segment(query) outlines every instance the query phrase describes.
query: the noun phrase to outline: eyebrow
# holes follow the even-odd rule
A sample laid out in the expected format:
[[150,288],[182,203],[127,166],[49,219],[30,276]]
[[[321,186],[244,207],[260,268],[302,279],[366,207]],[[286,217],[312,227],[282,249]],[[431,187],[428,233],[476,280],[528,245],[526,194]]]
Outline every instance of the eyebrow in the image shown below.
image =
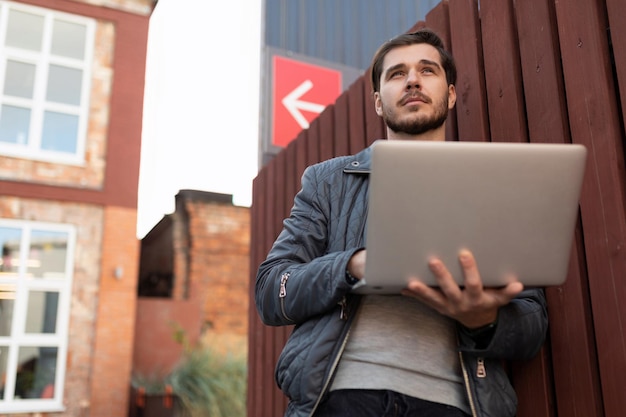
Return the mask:
[[425,59],[421,59],[423,60],[420,60],[420,64],[424,65],[433,66],[437,67],[438,69],[442,69],[441,65],[438,62]]
[[[398,69],[401,69],[406,67],[407,65],[404,63],[399,63],[397,64],[392,66],[388,68],[384,71],[385,77],[386,79],[390,73]],[[442,68],[440,64],[438,62],[426,59],[419,60],[419,64],[429,66],[433,66],[441,70]]]

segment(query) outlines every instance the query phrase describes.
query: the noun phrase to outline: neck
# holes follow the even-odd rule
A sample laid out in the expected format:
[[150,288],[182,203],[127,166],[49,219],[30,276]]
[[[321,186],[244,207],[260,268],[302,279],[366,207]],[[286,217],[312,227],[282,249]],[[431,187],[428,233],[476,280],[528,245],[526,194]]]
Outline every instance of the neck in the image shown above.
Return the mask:
[[425,132],[417,135],[413,135],[401,132],[395,132],[387,128],[387,138],[390,140],[414,140],[437,141],[445,141],[445,123],[437,128]]

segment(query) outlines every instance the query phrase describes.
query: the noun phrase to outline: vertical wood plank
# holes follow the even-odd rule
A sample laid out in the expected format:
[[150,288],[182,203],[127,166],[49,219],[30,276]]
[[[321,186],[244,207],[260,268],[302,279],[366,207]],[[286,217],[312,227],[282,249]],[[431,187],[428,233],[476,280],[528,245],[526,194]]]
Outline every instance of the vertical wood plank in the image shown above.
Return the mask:
[[568,276],[564,285],[546,289],[550,326],[550,341],[552,352],[552,362],[555,384],[557,415],[578,416],[604,416],[593,330],[592,317],[587,281],[582,229],[578,225],[570,263]]
[[381,117],[376,113],[372,90],[371,80],[367,77],[362,85],[364,89],[363,95],[364,99],[365,125],[365,132],[366,146],[370,145],[375,141],[379,139],[386,139],[386,131],[384,123]]
[[626,2],[622,0],[606,0],[608,15],[610,34],[610,38],[612,42],[613,55],[615,62],[615,67],[621,100],[621,119],[626,121],[626,42],[623,41],[626,39]]
[[[287,217],[292,206],[287,203],[289,199],[287,193],[289,189],[289,165],[287,159],[287,152],[280,152],[271,163],[277,165],[276,173],[277,177],[281,179],[280,183],[277,183],[275,187],[276,205],[276,212],[274,217],[276,223],[275,227],[279,229],[282,227],[282,218]],[[260,261],[265,260],[265,255]],[[259,265],[255,266],[258,268]]]
[[285,180],[285,202],[284,209],[285,217],[289,214],[293,205],[293,200],[298,190],[297,183],[296,158],[296,141],[291,141],[285,150],[286,157]]
[[624,189],[624,157],[621,126],[617,110],[617,103],[606,30],[608,24],[604,9],[599,6],[600,2],[588,2],[580,0],[566,4],[555,2],[567,99],[568,110],[573,142],[584,144],[588,150],[588,161],[581,202],[581,208],[586,255],[605,416],[611,417],[621,416],[626,408],[623,379],[626,374],[626,311],[623,307],[626,302],[626,243],[626,229]]
[[319,160],[322,161],[329,159],[335,156],[335,143],[334,130],[335,132],[334,109],[335,105],[330,105],[320,114],[319,119]]
[[477,0],[456,0],[449,3],[450,35],[451,47],[456,61],[458,74],[456,88],[457,96],[456,111],[459,140],[482,141],[490,140],[488,114],[485,92],[485,84],[482,51],[482,44]]
[[545,382],[546,370],[550,368],[550,353],[548,347],[544,346],[535,358],[531,361],[512,363],[512,381],[518,396],[518,407],[516,417],[538,417],[542,416],[551,417],[557,417],[551,403],[554,397],[551,384]]
[[349,131],[349,152],[353,154],[358,152],[366,147],[367,143],[365,127],[365,90],[364,88],[365,78],[369,77],[369,71],[363,76],[353,83],[348,91]]
[[521,78],[519,54],[512,0],[483,0],[480,4],[480,13],[483,50],[490,131],[491,141],[527,142],[527,132]]
[[275,181],[273,186],[274,190],[275,205],[274,222],[274,229],[277,237],[282,229],[282,224],[283,220],[289,213],[284,210],[287,198],[286,191],[287,159],[287,153],[285,149],[274,158],[273,164],[275,171]]
[[379,117],[375,110],[373,90],[371,79],[371,66],[363,77],[361,77],[363,83],[359,83],[362,89],[363,107],[364,135],[365,144],[362,148],[369,146],[376,140],[386,138],[386,132],[384,124],[381,117]]
[[[266,254],[268,252],[277,236],[276,225],[276,213],[277,209],[276,200],[276,157],[272,162],[266,165],[265,170],[266,178],[265,191],[265,209],[263,222],[264,224],[264,231],[263,233],[264,241],[263,247]],[[283,207],[278,206],[279,209]]]
[[[313,121],[313,122],[307,131],[305,136],[300,145],[307,151],[300,159],[300,167],[303,163],[307,166],[315,164],[321,160],[322,142],[320,134],[321,125],[319,117]],[[304,170],[301,166],[302,171],[304,172]]]
[[571,141],[567,117],[562,70],[558,40],[558,33],[555,23],[556,18],[553,4],[546,2],[517,2],[516,7],[516,15],[520,48],[521,66],[528,123],[528,128],[530,141],[537,142],[567,143]]
[[334,115],[334,129],[332,133],[332,136],[334,140],[334,153],[336,156],[347,155],[350,153],[349,138],[349,104],[348,99],[349,95],[349,91],[345,91],[338,99],[333,107]]
[[306,160],[305,169],[309,166],[318,162],[319,162],[319,145],[318,141],[319,133],[319,126],[312,126],[313,128],[309,128],[305,133],[305,138],[301,141],[306,150]]
[[301,188],[301,178],[304,172],[308,165],[308,155],[307,157],[308,148],[306,131],[302,131],[298,136],[296,142],[295,156],[296,180],[296,188],[299,189]]

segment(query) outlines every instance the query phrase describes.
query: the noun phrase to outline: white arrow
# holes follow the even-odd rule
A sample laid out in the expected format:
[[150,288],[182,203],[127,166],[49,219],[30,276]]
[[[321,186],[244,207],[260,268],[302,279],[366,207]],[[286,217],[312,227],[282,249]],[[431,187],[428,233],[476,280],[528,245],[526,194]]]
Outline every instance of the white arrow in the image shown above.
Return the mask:
[[309,127],[309,123],[303,115],[302,116],[301,110],[317,113],[321,113],[325,107],[324,105],[298,100],[307,92],[313,87],[313,83],[309,80],[306,80],[286,96],[282,99],[282,103],[292,116],[298,123],[302,129],[306,129]]

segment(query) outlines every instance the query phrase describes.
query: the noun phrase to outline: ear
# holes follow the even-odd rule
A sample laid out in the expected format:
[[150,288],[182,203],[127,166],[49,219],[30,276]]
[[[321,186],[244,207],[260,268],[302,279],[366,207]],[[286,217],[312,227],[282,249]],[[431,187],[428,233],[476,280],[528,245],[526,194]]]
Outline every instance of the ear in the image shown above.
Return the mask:
[[374,92],[374,98],[375,110],[378,116],[382,116],[383,114],[382,107],[382,103],[379,92]]
[[453,109],[455,105],[457,97],[456,92],[455,86],[454,84],[450,84],[448,88],[449,88],[448,106],[449,110]]

